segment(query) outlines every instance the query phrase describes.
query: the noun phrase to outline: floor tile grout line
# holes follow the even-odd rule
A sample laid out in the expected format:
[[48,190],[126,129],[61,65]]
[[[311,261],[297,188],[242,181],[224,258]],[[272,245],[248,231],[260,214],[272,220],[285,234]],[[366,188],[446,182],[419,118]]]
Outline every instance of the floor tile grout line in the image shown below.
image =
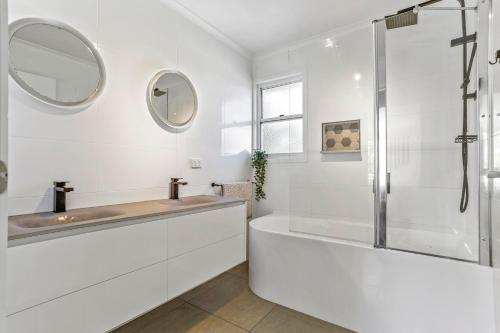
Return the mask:
[[[224,321],[225,322],[244,330],[245,331],[250,333],[252,329],[253,329],[259,324],[275,309],[276,305],[275,303],[271,302],[272,306],[268,312],[255,324],[249,329],[244,328],[235,323],[223,318],[216,314],[208,311],[195,304],[191,303],[191,300],[195,298],[196,297],[194,297],[189,300],[185,299],[181,299],[194,307],[199,309],[215,317]],[[238,274],[228,271],[227,271],[222,274],[226,273],[229,274],[234,277],[246,282],[248,282],[248,278],[245,278]],[[210,290],[216,287],[214,285],[206,289],[206,291]],[[258,297],[257,295],[254,296]]]
[[[188,302],[190,301],[198,296],[198,295],[188,298],[190,299],[184,298],[182,296],[197,288],[203,287],[204,285],[211,282],[216,279],[221,277],[226,274],[227,274],[235,278],[241,279],[242,280],[247,282],[250,280],[243,278],[243,277],[236,274],[231,273],[227,271],[213,278],[201,285],[197,287],[196,287],[189,291],[177,297],[179,298],[186,302],[192,303]],[[216,287],[216,282],[215,284],[209,287],[208,287],[204,290],[201,292],[205,292],[211,290],[215,287]]]
[[251,332],[248,330],[240,326],[239,325],[229,321],[226,319],[221,317],[216,314],[206,310],[197,305],[193,304],[188,301],[185,302],[187,303],[195,308],[199,309],[200,310],[225,322],[231,325],[239,328],[245,331],[246,332]]
[[277,305],[276,303],[272,303],[273,306],[271,308],[266,315],[263,316],[255,325],[250,328],[249,333],[251,333],[254,328],[255,328],[269,316],[275,309]]
[[[190,301],[197,297],[198,295],[193,296],[188,299],[187,298],[183,298],[183,295],[192,291],[196,289],[197,288],[203,287],[206,284],[218,278],[227,273],[228,272],[225,272],[221,274],[208,281],[203,284],[199,286],[194,288],[186,293],[179,296],[177,297],[184,301],[190,304],[195,305],[190,302]],[[200,293],[208,291],[213,289],[216,285],[215,283],[214,285],[207,287],[202,291]]]
[[[186,304],[187,304],[187,302],[179,298],[175,298],[173,299],[168,301],[152,309],[147,312],[142,314],[131,320],[121,325],[116,327],[110,331],[108,332],[111,333],[124,329],[128,326],[134,324],[132,323],[137,323],[138,320],[148,315],[162,307],[176,300],[176,299],[182,303],[176,306],[175,306],[169,310],[166,314],[167,314]],[[150,326],[150,322],[146,322],[139,327],[141,330],[149,326]]]
[[[178,308],[184,305],[187,305],[199,310],[206,314],[222,321],[230,325],[240,329],[245,332],[249,333],[266,318],[268,317],[271,312],[275,309],[277,304],[270,302],[268,302],[272,305],[268,312],[261,318],[249,329],[244,328],[238,324],[231,321],[222,317],[215,313],[207,310],[196,304],[192,303],[192,300],[197,297],[195,296],[188,299],[184,298],[182,294],[170,301],[159,306],[155,310],[166,304],[176,299],[177,299],[182,303],[167,311],[169,312],[173,311]],[[214,278],[214,279],[223,275],[223,274],[227,274],[233,278],[237,279],[244,282],[248,284],[249,279],[245,277],[238,273],[230,272],[229,270]],[[154,310],[154,309],[149,312],[144,314],[125,324],[115,329],[118,329],[124,327],[138,319]],[[217,284],[215,284],[202,291],[205,292],[211,290],[217,286]],[[148,326],[146,323],[145,325],[141,325],[141,328],[144,328]],[[254,296],[258,297],[257,295]]]
[[231,272],[232,271],[228,271],[225,273],[231,274],[231,275],[242,279],[246,281],[249,281],[249,278],[246,278],[237,273]]
[[[211,315],[223,321],[241,329],[247,332],[251,332],[247,329],[242,327],[237,324],[226,319],[221,317],[218,315],[212,312],[206,310],[195,304],[191,302],[195,297],[194,297],[190,299],[189,300],[180,298],[190,305]],[[232,277],[237,278],[246,282],[248,281],[247,279],[243,278],[244,277],[232,273],[228,271],[227,271],[222,274],[226,273],[231,275]],[[207,291],[211,290],[217,286],[215,285],[212,286],[207,288],[204,292]],[[273,310],[275,305],[273,302],[273,306],[269,312]],[[270,313],[266,313],[266,314],[262,319],[268,315]],[[258,323],[261,321],[259,319]],[[255,327],[255,325],[251,327]]]

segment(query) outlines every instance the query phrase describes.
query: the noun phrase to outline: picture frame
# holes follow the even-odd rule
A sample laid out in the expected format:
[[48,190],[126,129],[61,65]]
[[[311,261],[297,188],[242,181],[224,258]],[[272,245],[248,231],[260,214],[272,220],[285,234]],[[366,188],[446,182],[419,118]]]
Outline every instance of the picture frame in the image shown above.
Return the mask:
[[322,148],[321,153],[327,154],[336,153],[359,153],[361,150],[361,122],[359,118],[355,120],[342,121],[322,123]]

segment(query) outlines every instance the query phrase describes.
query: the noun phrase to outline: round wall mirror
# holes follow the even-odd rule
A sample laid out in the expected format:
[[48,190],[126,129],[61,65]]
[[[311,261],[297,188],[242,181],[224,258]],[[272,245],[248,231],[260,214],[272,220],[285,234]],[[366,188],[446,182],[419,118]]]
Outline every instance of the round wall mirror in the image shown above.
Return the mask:
[[20,87],[37,99],[52,106],[72,108],[82,108],[92,103],[102,92],[105,82],[105,70],[103,61],[97,50],[89,40],[75,29],[61,22],[41,19],[30,18],[16,21],[9,25],[10,67],[10,74]]
[[197,96],[194,86],[185,75],[177,71],[163,70],[154,76],[149,85],[147,94],[148,106],[151,114],[157,123],[165,129],[177,131],[187,129],[195,119],[197,112],[198,103]]

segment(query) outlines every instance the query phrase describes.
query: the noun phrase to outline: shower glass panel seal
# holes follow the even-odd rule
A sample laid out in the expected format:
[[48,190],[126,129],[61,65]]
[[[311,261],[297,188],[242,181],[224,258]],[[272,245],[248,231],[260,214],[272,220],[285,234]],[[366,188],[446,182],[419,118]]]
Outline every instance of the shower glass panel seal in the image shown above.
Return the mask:
[[[479,185],[479,202],[480,206],[486,206],[487,210],[486,215],[481,208],[479,214],[479,260],[481,265],[493,267],[493,254],[492,243],[493,231],[492,200],[494,185],[491,172],[494,166],[494,152],[493,135],[494,131],[493,114],[494,101],[493,80],[493,66],[490,61],[490,55],[494,54],[493,50],[494,46],[493,31],[494,31],[493,0],[481,0],[478,4],[478,33],[480,33],[480,38],[485,38],[482,46],[480,50],[484,55],[484,66],[478,67],[478,83],[481,80],[479,70],[483,69],[484,81],[486,84],[479,84],[478,93],[478,116],[489,119],[487,126],[479,128],[480,138],[484,136],[487,140],[480,139],[479,160],[479,170],[481,170]],[[484,94],[486,98],[485,102],[482,97]],[[483,165],[485,160],[487,160],[487,165]],[[482,159],[485,154],[486,159]],[[487,15],[488,19],[483,18]]]
[[[375,203],[375,238],[374,247],[379,248],[419,254],[435,257],[467,262],[478,263],[485,266],[492,266],[492,258],[491,237],[492,233],[491,214],[491,204],[484,202],[480,194],[492,190],[488,186],[485,190],[480,174],[479,200],[481,204],[488,206],[488,217],[481,214],[478,217],[479,241],[479,257],[477,261],[466,260],[452,257],[409,251],[401,249],[395,249],[387,246],[387,195],[388,186],[387,161],[386,96],[386,77],[385,46],[386,28],[385,23],[387,16],[373,21],[374,58],[375,74],[374,80],[375,86],[375,119],[374,123],[375,129],[375,174],[373,188]],[[486,47],[482,45],[481,50],[489,56],[492,51],[492,0],[482,0],[480,5],[487,8],[487,31],[481,31],[478,23],[478,34],[488,34],[488,41]],[[492,103],[491,74],[488,66],[486,78],[478,79],[478,83],[484,79],[489,83],[485,85],[479,84],[478,92],[486,92],[489,101],[486,112],[491,116]],[[477,7],[439,7],[425,8],[416,6],[413,10],[473,10],[479,12],[479,3]],[[491,140],[487,140],[488,143],[480,142],[482,151],[486,149],[489,153],[488,167],[491,166],[492,147]],[[478,98],[477,116],[484,115],[484,106],[480,106],[480,99]],[[484,135],[491,136],[491,124],[489,124],[490,130]],[[479,14],[476,21],[481,19]],[[481,165],[480,170],[485,168]]]

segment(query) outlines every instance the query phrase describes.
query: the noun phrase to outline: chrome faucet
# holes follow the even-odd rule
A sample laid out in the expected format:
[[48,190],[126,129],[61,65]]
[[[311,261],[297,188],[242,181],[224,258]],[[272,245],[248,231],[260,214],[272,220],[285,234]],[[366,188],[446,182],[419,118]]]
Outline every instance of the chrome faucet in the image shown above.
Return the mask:
[[173,200],[178,200],[179,198],[179,185],[184,185],[182,186],[188,185],[188,182],[180,182],[178,181],[184,178],[171,178],[170,187],[170,199]]
[[54,188],[53,190],[54,194],[53,207],[53,212],[55,213],[66,212],[66,193],[74,191],[74,187],[68,187],[66,186],[68,182],[66,181],[56,181],[52,184],[54,184]]

